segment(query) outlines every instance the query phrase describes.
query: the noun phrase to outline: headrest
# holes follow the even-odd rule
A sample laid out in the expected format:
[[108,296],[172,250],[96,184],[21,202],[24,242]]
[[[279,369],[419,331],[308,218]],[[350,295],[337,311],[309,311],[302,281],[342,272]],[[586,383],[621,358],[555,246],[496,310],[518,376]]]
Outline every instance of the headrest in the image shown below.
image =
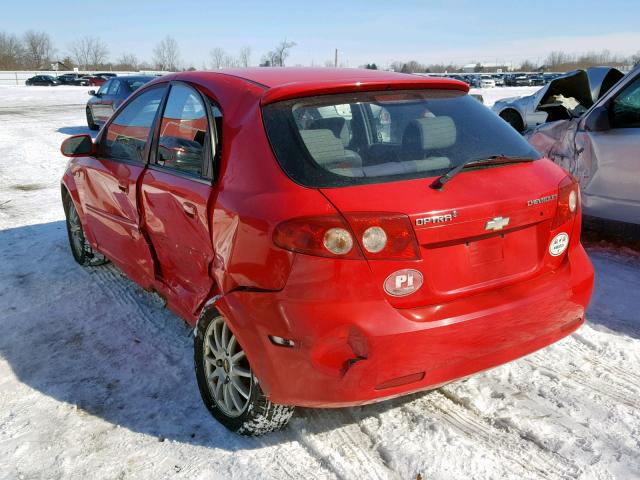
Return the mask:
[[456,141],[456,127],[451,117],[444,116],[438,117],[427,117],[414,120],[409,123],[405,130],[403,137],[403,149],[414,150],[431,150],[448,148],[454,145]]
[[327,129],[313,129],[309,130],[300,130],[299,132],[304,142],[306,147],[313,158],[318,164],[323,165],[336,163],[343,159],[345,154],[345,149],[340,139],[335,136],[331,130]]
[[310,123],[309,129],[327,129],[332,131],[335,137],[340,139],[345,147],[349,144],[350,139],[349,130],[347,129],[345,117],[330,117],[328,118],[322,118],[314,120]]
[[331,117],[327,118],[323,118],[317,119],[312,121],[309,127],[311,129],[328,129],[332,131],[336,137],[340,137],[340,134],[345,124],[346,120],[342,117]]
[[362,164],[362,159],[356,152],[345,149],[343,143],[339,138],[335,137],[332,131],[328,129],[313,129],[311,130],[300,130],[299,132],[306,147],[314,160],[320,165],[330,170],[333,168],[349,168],[360,167]]

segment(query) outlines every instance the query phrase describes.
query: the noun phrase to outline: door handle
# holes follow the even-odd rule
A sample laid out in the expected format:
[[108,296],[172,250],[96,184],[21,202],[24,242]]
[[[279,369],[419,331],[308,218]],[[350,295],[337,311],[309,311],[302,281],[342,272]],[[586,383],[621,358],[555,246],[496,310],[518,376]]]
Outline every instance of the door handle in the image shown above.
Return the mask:
[[118,189],[125,193],[128,193],[129,189],[128,182],[122,180],[118,182]]
[[197,211],[195,205],[189,202],[184,202],[182,205],[185,214],[191,218],[195,218]]

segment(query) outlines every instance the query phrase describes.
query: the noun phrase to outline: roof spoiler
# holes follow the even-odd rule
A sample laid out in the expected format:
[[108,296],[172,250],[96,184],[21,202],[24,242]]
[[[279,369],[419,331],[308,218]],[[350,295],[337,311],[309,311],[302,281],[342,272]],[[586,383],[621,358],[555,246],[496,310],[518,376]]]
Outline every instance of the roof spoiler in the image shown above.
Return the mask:
[[372,80],[360,81],[356,78],[337,81],[305,82],[295,82],[268,89],[261,98],[261,105],[266,105],[277,102],[291,99],[323,95],[357,92],[430,89],[456,90],[467,93],[470,87],[465,83],[457,80],[416,76],[416,78],[399,79],[391,82],[387,80]]

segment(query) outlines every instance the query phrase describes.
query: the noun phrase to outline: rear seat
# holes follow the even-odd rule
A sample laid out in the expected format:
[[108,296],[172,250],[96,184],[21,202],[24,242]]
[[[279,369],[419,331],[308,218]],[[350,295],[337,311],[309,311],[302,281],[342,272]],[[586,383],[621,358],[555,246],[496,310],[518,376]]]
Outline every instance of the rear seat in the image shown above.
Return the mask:
[[448,157],[435,155],[427,156],[429,151],[436,151],[448,148],[455,144],[457,135],[455,125],[451,117],[443,116],[441,117],[427,117],[414,120],[409,123],[404,132],[400,160],[374,165],[363,165],[362,159],[358,153],[345,148],[342,140],[335,135],[334,129],[338,128],[338,122],[332,122],[333,129],[325,128],[314,128],[300,131],[301,136],[308,150],[317,163],[329,171],[338,175],[350,177],[373,177],[411,173],[433,170],[443,170],[451,167],[451,162]]

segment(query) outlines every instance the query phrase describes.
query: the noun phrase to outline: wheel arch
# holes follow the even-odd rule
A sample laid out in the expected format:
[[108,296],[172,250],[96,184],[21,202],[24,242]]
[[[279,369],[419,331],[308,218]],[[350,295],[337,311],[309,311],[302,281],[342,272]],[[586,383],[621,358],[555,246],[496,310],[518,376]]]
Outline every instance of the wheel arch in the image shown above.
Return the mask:
[[97,248],[97,244],[94,236],[87,224],[84,209],[80,200],[78,189],[72,175],[67,171],[63,177],[60,185],[61,193],[61,198],[65,214],[67,214],[67,205],[66,200],[70,199],[73,203],[78,213],[82,224],[86,239],[93,248]]
[[523,113],[519,109],[512,105],[507,105],[498,112],[498,114],[502,119],[506,121],[503,116],[504,114],[512,112],[517,115],[520,121],[521,129],[517,130],[521,133],[526,129],[526,124],[525,119]]
[[265,343],[256,329],[252,329],[249,325],[242,325],[242,321],[238,320],[237,316],[242,316],[242,311],[240,306],[233,298],[233,291],[225,295],[216,295],[206,302],[202,309],[194,328],[194,336],[200,335],[204,334],[200,326],[203,319],[210,315],[212,316],[221,315],[225,320],[229,328],[234,335],[244,351],[251,366],[252,371],[267,398],[270,396],[270,373],[271,367],[265,347]]

